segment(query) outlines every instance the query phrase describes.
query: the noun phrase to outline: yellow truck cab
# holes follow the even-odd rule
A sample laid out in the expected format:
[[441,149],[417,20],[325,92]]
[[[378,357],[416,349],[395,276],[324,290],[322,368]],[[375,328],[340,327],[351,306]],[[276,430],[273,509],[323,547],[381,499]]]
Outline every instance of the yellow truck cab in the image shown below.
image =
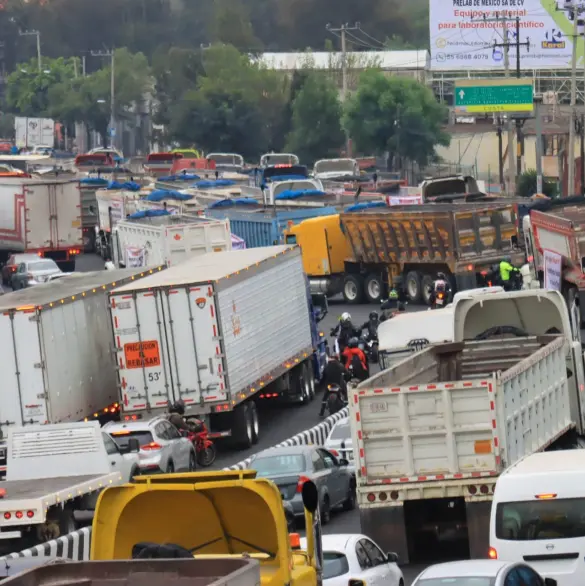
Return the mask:
[[315,586],[321,582],[322,555],[320,526],[317,513],[318,499],[316,486],[309,481],[303,487],[306,526],[308,539],[306,551],[292,550],[280,491],[271,480],[257,478],[254,470],[135,476],[134,483],[105,489],[99,497],[94,516],[91,546],[91,560],[131,559],[134,545],[145,542],[176,544],[187,549],[198,559],[243,557],[256,559],[260,564],[261,586]]

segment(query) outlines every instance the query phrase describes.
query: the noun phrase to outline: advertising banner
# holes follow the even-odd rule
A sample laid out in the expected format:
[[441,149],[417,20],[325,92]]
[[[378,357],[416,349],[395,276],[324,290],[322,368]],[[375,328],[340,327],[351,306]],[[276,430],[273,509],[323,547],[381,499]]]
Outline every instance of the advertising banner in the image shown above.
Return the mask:
[[130,247],[126,247],[126,268],[138,268],[146,266],[146,248]]
[[560,291],[561,289],[562,273],[562,258],[559,254],[546,250],[544,252],[544,265],[545,289]]
[[[521,65],[523,69],[570,69],[573,42],[572,38],[573,24],[564,10],[557,10],[557,2],[553,0],[429,0],[431,70],[485,70],[504,69],[504,49],[493,45],[504,43],[504,27],[502,16],[507,18],[508,42],[514,43],[516,39],[516,17],[520,19],[520,43],[529,42],[529,47],[520,46]],[[578,63],[583,64],[584,48],[583,37],[577,40]],[[516,61],[516,48],[512,45],[509,50],[510,66],[513,71]],[[559,2],[561,8],[565,5]]]

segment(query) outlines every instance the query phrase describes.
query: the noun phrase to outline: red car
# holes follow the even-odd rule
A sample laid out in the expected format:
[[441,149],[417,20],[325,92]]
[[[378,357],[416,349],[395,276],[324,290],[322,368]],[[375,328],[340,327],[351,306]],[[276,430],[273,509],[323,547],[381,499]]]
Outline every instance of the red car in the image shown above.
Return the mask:
[[16,271],[20,263],[30,260],[38,259],[38,255],[29,253],[21,253],[17,254],[14,254],[9,257],[5,265],[1,268],[2,280],[2,284],[7,285],[11,285],[11,277]]

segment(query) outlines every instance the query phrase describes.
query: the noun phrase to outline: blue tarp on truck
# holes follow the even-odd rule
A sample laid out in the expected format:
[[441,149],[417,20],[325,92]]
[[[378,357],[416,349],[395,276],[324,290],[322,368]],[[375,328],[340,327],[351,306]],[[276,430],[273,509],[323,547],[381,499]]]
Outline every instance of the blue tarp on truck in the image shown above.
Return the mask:
[[306,219],[320,216],[333,215],[339,213],[334,206],[294,209],[272,209],[243,211],[239,209],[232,209],[223,207],[207,208],[206,216],[218,219],[229,219],[232,233],[245,240],[247,248],[261,247],[284,243],[283,232],[288,226],[289,222],[297,224]]

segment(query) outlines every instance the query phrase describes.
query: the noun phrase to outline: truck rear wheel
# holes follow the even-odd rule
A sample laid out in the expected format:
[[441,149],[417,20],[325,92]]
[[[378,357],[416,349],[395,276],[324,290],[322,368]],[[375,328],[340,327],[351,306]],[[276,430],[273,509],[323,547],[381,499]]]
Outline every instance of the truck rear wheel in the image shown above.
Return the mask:
[[426,274],[422,276],[421,287],[421,292],[423,300],[426,305],[430,305],[430,295],[429,290],[432,289],[434,281],[430,275]]
[[384,283],[381,275],[373,273],[367,276],[365,280],[364,287],[365,295],[369,303],[378,304],[381,302],[384,295]]
[[406,274],[405,281],[405,287],[406,293],[410,302],[414,304],[419,303],[422,298],[422,281],[421,274],[417,271],[410,271]]
[[232,437],[236,446],[241,449],[247,449],[252,446],[254,437],[253,430],[253,414],[249,404],[240,404],[232,413]]
[[310,362],[306,362],[303,366],[305,373],[305,383],[308,385],[309,399],[311,402],[315,397],[315,382],[314,373]]
[[363,296],[363,285],[361,277],[357,275],[350,274],[345,276],[343,286],[343,296],[346,303],[351,304],[358,304],[362,302]]
[[253,444],[257,444],[259,440],[259,420],[256,402],[252,401],[249,404],[249,409],[251,413],[252,420],[252,424]]

